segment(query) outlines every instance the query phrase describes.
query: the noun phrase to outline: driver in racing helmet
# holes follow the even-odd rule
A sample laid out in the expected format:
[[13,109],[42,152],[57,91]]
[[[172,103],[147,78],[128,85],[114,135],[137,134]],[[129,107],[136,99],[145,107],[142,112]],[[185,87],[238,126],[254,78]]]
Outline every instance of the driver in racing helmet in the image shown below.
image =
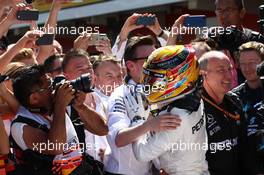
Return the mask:
[[[148,115],[143,116],[139,116],[134,113],[139,110],[137,109],[145,105],[137,105],[144,103],[145,98],[151,108],[155,105],[157,109],[151,111],[154,118],[164,114],[178,115],[181,119],[181,124],[177,129],[147,134],[140,137],[137,141],[133,143],[133,150],[136,158],[140,161],[146,162],[158,158],[160,162],[160,167],[166,171],[169,175],[209,175],[207,162],[205,156],[207,148],[207,138],[205,125],[204,108],[200,93],[199,69],[194,49],[189,45],[175,45],[162,47],[153,51],[143,66],[143,73],[141,77],[141,83],[146,87],[143,97],[140,93],[126,96],[124,100],[129,114],[132,115],[133,121],[131,125],[140,125],[147,119]],[[143,110],[150,110],[145,108]]]

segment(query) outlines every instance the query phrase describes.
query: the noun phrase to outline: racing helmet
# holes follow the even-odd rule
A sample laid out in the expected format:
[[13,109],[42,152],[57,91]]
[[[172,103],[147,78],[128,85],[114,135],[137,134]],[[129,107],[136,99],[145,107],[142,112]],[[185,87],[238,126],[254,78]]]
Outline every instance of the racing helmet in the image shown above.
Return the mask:
[[141,82],[145,88],[145,94],[147,99],[150,104],[166,102],[178,99],[191,92],[196,88],[194,88],[199,75],[199,69],[197,60],[195,55],[195,51],[191,45],[175,45],[173,46],[168,46],[162,47],[153,51],[146,61],[143,66],[143,73],[141,77]]

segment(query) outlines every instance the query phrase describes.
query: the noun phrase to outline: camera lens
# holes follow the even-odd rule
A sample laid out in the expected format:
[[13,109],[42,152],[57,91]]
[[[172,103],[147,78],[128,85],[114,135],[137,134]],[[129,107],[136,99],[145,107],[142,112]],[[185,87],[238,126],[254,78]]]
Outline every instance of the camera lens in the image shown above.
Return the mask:
[[91,88],[91,81],[90,74],[84,74],[82,75],[76,79],[71,81],[70,82],[70,83],[76,91],[77,90],[87,93],[92,92],[93,92]]

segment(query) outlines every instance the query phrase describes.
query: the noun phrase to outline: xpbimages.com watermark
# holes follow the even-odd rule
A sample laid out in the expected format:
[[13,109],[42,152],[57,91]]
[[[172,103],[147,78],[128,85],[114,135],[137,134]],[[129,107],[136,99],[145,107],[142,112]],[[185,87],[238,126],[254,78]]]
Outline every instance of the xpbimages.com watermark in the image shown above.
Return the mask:
[[199,150],[208,151],[212,153],[216,153],[217,151],[221,151],[225,150],[226,151],[230,151],[232,148],[233,147],[237,145],[237,139],[227,139],[225,140],[220,142],[212,143],[208,144],[207,142],[201,143],[186,142],[182,142],[181,139],[179,142],[171,143],[167,145],[169,149],[173,154],[173,152],[184,151],[188,150],[189,151],[195,151]]
[[65,35],[83,35],[84,33],[87,34],[91,34],[93,33],[98,34],[100,33],[99,28],[99,26],[92,27],[90,26],[82,27],[84,26],[77,27],[73,26],[69,27],[65,26],[59,26],[53,27],[49,25],[45,26],[47,27],[36,27],[32,28],[35,30],[39,30],[47,34]]
[[[164,92],[166,89],[166,87],[161,85],[159,86],[143,85],[136,85],[128,84],[126,85],[129,91],[143,94],[148,95],[150,95],[150,93],[159,92]],[[113,85],[99,85],[97,88],[99,91],[104,92],[107,94],[109,94],[113,92],[113,91],[121,85],[117,84],[114,81]]]
[[189,27],[182,26],[178,27],[165,27],[165,30],[170,32],[171,30],[172,35],[198,35],[207,36],[209,32],[211,37],[216,37],[218,35],[223,35],[224,33],[227,34],[231,34],[232,31],[231,27],[223,28],[225,27],[212,27],[210,28],[206,26],[202,27]]
[[[230,151],[233,147],[237,145],[237,139],[227,139],[225,140],[220,142],[207,144],[207,142],[201,143],[185,142],[181,141],[167,144],[168,149],[166,150],[170,150],[171,153],[175,153],[181,151],[208,151],[212,153],[216,153],[218,151]],[[79,150],[80,153],[83,153],[85,149],[87,151],[94,150],[100,147],[100,145],[99,144],[89,143],[70,143],[50,142],[49,139],[47,143],[33,143],[33,151],[38,151],[36,152],[42,153],[46,151],[63,150]]]
[[56,141],[57,142],[52,142],[48,140],[46,143],[33,143],[33,151],[38,151],[36,152],[42,153],[46,151],[52,151],[57,150],[55,151],[64,150],[79,150],[79,153],[83,153],[85,149],[87,151],[94,150],[100,147],[100,144],[88,143],[90,142],[84,143],[63,143]]
[[[189,27],[181,26],[179,27],[165,27],[164,30],[172,33],[172,35],[184,35],[188,34],[193,35],[199,35],[206,36],[209,32],[212,37],[214,37],[218,34],[220,35],[225,33],[225,31],[227,35],[231,33],[231,27],[223,28],[225,27],[211,27],[211,28],[206,26],[202,27]],[[35,27],[32,29],[36,30],[40,30],[48,34],[67,35],[76,35],[91,34],[93,33],[98,34],[100,33],[99,28],[101,27],[97,26],[93,26],[95,27],[89,26],[85,26],[87,27],[81,26],[77,27],[73,26],[67,27],[69,26],[57,26],[55,27],[48,25],[45,27]]]

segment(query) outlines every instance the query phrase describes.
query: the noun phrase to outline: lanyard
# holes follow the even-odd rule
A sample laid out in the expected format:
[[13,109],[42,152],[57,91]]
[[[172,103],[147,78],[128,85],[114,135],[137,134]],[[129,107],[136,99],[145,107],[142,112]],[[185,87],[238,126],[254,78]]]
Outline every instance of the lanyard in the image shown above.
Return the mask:
[[214,103],[204,96],[202,96],[202,100],[203,99],[212,105],[220,111],[222,112],[227,116],[235,120],[239,120],[240,119],[240,115],[238,114],[235,115],[230,113],[230,112],[227,111],[223,109]]

